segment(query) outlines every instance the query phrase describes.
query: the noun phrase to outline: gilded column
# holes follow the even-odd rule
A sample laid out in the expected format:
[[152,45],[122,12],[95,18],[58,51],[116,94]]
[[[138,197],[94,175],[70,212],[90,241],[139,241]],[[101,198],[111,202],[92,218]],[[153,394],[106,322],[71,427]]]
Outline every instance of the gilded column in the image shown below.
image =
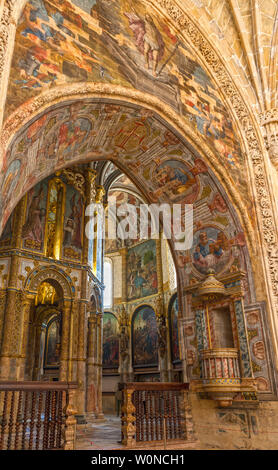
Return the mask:
[[[94,232],[93,253],[93,271],[94,275],[97,275],[97,259],[99,240],[99,236],[100,230],[104,229],[103,228],[103,224],[106,222],[104,221],[99,221],[98,215],[98,210],[96,209],[94,213]],[[96,204],[101,204],[103,200],[103,198],[105,194],[105,190],[103,186],[100,185],[96,187],[96,193],[95,200]],[[100,228],[99,223],[100,222],[102,225]]]
[[25,364],[27,353],[27,344],[29,329],[29,324],[30,314],[31,308],[34,303],[34,296],[27,295],[23,300],[22,305],[22,320],[20,332],[21,342],[21,347],[19,365],[19,380],[24,380],[25,376]]
[[78,331],[77,361],[77,379],[79,387],[77,393],[77,410],[79,415],[84,415],[86,406],[85,400],[86,378],[86,360],[85,347],[86,323],[86,305],[84,301],[79,302]]
[[127,311],[124,305],[122,305],[121,310],[119,314],[119,343],[120,361],[119,366],[120,382],[125,383],[133,380],[133,372],[131,358],[131,352],[130,329],[129,320],[128,316]]
[[96,342],[97,322],[96,313],[92,311],[88,319],[88,335],[87,358],[87,404],[86,409],[87,413],[91,413],[94,418],[97,414],[97,392],[96,388],[97,382],[96,358],[97,354]]
[[102,317],[102,313],[98,313],[97,318],[97,395],[98,399],[97,410],[97,418],[100,419],[104,419],[104,416],[102,410],[102,360],[103,340]]
[[[20,260],[19,256],[14,252],[11,257],[9,272],[9,276],[7,288],[7,294],[4,319],[4,324],[2,344],[0,360],[0,376],[1,380],[18,380],[20,358],[21,336],[13,334],[16,323],[17,305],[19,292],[17,286],[19,272]],[[15,218],[13,226],[12,246],[16,248],[21,248],[22,230],[24,219],[25,196],[19,203],[15,210]],[[15,356],[12,351],[16,350],[19,353]],[[19,344],[13,344],[16,340]]]
[[31,329],[33,330],[34,337],[33,348],[33,353],[31,357],[29,356],[30,365],[31,373],[31,380],[36,381],[40,380],[40,346],[42,330],[42,326],[40,325],[35,325],[35,328]]
[[131,349],[130,332],[127,311],[127,295],[128,297],[127,288],[127,249],[128,248],[124,247],[119,250],[121,255],[122,263],[122,304],[120,313],[119,317],[120,335],[120,348],[119,365],[120,381],[122,382],[133,381],[133,375],[132,358]]
[[[97,175],[96,171],[90,168],[88,168],[86,172],[85,198],[85,204],[86,208],[91,204],[95,202],[96,193],[95,180]],[[84,227],[83,246],[83,263],[88,264],[89,260],[88,256],[89,248],[89,244],[90,242],[87,235],[86,225],[86,223]]]
[[60,372],[60,381],[69,381],[69,359],[70,337],[70,332],[71,316],[72,306],[70,301],[64,301],[64,305],[62,313],[62,335],[61,339]]
[[167,344],[167,328],[165,310],[164,300],[163,285],[163,279],[162,258],[161,243],[162,235],[160,232],[160,238],[156,240],[156,249],[157,271],[157,279],[158,295],[156,301],[156,305],[155,309],[158,328],[158,336],[159,358],[159,365],[161,380],[162,382],[166,382],[169,380],[167,367],[168,363]]
[[65,188],[61,181],[57,178],[57,188],[58,192],[57,197],[57,204],[56,223],[54,241],[54,245],[53,254],[55,259],[59,260],[61,255],[62,244],[63,234],[63,226],[65,197]]
[[20,351],[20,344],[16,345],[11,345],[17,338],[19,341],[20,337],[14,336],[14,329],[16,325],[17,299],[18,294],[17,287],[17,281],[19,269],[19,256],[14,253],[11,257],[9,278],[7,292],[7,298],[5,311],[3,335],[1,355],[0,366],[0,376],[1,380],[17,380],[17,367],[18,357],[12,357],[13,355],[12,350]]

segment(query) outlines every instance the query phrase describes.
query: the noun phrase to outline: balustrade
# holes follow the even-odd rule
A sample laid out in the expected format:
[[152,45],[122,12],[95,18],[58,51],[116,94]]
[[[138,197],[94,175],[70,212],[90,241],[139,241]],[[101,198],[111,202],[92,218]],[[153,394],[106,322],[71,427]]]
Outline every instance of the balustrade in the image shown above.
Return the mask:
[[220,378],[227,379],[240,379],[240,373],[238,359],[238,350],[233,348],[220,348],[218,349],[209,349],[201,351],[202,367],[202,377],[204,382],[211,379],[216,379]]
[[166,445],[166,441],[187,440],[194,440],[192,425],[192,418],[188,398],[188,394],[189,384],[171,383],[146,383],[133,383],[119,384],[122,391],[122,444],[133,447],[141,443],[162,441]]
[[63,382],[0,382],[0,450],[51,450],[74,449],[75,441],[75,434],[76,422],[74,417],[75,411],[73,407],[73,396],[78,384]]

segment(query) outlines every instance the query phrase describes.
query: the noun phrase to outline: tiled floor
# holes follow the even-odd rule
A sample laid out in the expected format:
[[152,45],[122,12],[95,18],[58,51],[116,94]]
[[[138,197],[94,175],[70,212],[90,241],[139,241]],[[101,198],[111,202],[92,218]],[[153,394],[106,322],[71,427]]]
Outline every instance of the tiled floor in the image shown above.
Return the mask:
[[119,442],[121,438],[120,422],[120,418],[115,416],[105,416],[105,422],[90,421],[85,425],[77,425],[77,433],[76,450],[105,450],[119,449],[123,447]]

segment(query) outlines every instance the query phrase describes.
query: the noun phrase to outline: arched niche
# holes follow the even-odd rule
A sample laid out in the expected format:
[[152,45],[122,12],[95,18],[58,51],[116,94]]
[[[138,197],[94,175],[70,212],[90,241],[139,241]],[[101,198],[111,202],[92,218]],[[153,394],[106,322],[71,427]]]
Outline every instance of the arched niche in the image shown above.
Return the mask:
[[43,356],[43,368],[44,374],[50,371],[50,372],[59,371],[60,362],[61,342],[61,315],[57,314],[49,319],[45,326],[45,336]]
[[158,364],[158,330],[155,312],[151,306],[147,305],[142,305],[135,310],[132,319],[132,360],[134,368],[157,368]]
[[75,294],[75,288],[69,275],[66,274],[63,270],[56,266],[48,266],[44,265],[37,268],[30,272],[25,283],[25,290],[31,293],[37,294],[40,286],[43,282],[47,282],[52,285],[55,289],[58,295],[58,297],[64,300],[69,300],[74,298]]

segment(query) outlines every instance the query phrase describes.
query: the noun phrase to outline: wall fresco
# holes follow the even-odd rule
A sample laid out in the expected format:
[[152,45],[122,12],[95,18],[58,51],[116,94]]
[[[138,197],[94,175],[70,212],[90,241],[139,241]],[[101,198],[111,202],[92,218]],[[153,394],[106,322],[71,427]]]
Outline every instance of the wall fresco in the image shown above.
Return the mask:
[[[30,190],[26,197],[26,202],[25,217],[22,232],[22,247],[26,249],[43,253],[47,253],[51,248],[49,241],[55,228],[57,199],[58,195],[57,190],[52,178],[47,178]],[[65,192],[65,196],[61,213],[63,218],[62,257],[67,259],[80,260],[81,258],[83,242],[84,206],[83,198],[79,191],[69,184],[67,184],[67,179],[64,175],[60,175],[59,181],[64,184]],[[45,243],[45,237],[47,234],[47,243]]]
[[103,316],[103,367],[114,368],[119,366],[119,342],[118,327],[118,323],[116,317],[111,313],[105,312]]
[[128,249],[127,260],[127,281],[128,299],[131,300],[148,296],[157,293],[157,278],[156,255],[156,247],[155,240],[150,240]]
[[13,222],[14,214],[11,214],[5,226],[1,236],[0,239],[0,248],[6,248],[10,246],[12,242],[13,226]]
[[67,185],[66,199],[65,203],[64,224],[63,249],[63,256],[66,258],[77,259],[81,259],[83,240],[83,214],[84,210],[82,197],[76,189],[69,185]]
[[22,233],[23,247],[29,249],[42,252],[44,249],[45,225],[46,219],[47,197],[48,191],[48,182],[47,180],[40,183],[33,188],[29,191],[27,196],[26,211],[25,222],[23,226]]
[[156,318],[154,310],[148,306],[143,306],[134,314],[132,330],[133,350],[133,366],[149,366],[158,364],[158,338]]

